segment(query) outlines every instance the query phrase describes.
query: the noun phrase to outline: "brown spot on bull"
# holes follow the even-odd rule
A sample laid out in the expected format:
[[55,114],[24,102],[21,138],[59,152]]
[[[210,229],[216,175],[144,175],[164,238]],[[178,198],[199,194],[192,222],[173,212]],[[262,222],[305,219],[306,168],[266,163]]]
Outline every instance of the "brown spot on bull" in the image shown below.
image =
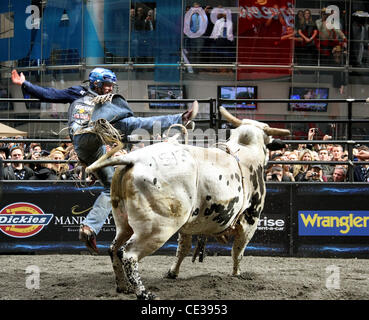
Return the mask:
[[170,205],[170,208],[173,216],[179,216],[182,210],[182,205],[180,201],[176,199],[173,199]]
[[132,175],[133,165],[129,165],[125,166],[118,166],[115,171],[114,175],[112,179],[111,188],[111,193],[112,207],[117,208],[120,200],[125,200],[130,197],[134,197],[135,193],[133,186],[133,177]]

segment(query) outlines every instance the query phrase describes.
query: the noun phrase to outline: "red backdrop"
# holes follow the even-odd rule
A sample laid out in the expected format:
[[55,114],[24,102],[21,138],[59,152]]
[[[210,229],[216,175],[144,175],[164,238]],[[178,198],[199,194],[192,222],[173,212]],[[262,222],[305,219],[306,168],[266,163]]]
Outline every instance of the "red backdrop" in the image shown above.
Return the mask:
[[[281,37],[289,32],[293,32],[294,25],[293,14],[294,0],[239,0],[240,7],[238,27],[238,63],[252,65],[272,65],[289,66],[292,62],[293,48],[293,44],[292,40],[282,40]],[[240,67],[238,70],[238,80],[272,78],[289,75],[292,69],[288,68],[244,68]]]

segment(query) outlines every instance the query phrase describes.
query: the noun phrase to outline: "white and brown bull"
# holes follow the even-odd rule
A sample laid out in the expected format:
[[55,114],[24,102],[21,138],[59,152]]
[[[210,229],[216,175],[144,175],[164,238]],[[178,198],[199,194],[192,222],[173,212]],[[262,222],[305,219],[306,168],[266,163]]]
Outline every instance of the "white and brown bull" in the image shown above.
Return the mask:
[[111,196],[114,220],[116,225],[116,237],[112,243],[110,252],[117,283],[117,290],[125,293],[134,292],[139,299],[151,299],[156,296],[146,290],[140,278],[138,270],[138,262],[143,258],[153,253],[178,231],[179,236],[176,258],[167,275],[173,278],[178,275],[181,263],[191,249],[192,235],[204,235],[223,240],[230,235],[235,236],[232,249],[233,267],[232,275],[240,275],[239,265],[244,253],[245,248],[256,230],[260,214],[263,209],[265,196],[264,168],[268,160],[268,152],[266,146],[270,141],[270,135],[289,135],[289,130],[271,128],[266,124],[251,120],[238,120],[221,107],[221,112],[225,118],[238,128],[231,130],[231,135],[226,144],[226,151],[218,148],[204,148],[172,142],[159,143],[135,151],[121,157],[99,160],[88,168],[89,173],[104,166],[118,165],[111,185]]

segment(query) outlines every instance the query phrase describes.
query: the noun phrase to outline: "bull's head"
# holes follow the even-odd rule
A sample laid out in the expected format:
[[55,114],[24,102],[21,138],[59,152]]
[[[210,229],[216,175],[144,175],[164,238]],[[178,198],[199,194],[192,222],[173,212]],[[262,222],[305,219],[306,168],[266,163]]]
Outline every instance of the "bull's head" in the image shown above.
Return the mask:
[[[241,120],[235,117],[227,111],[224,107],[220,107],[220,111],[224,118],[236,128],[231,132],[230,143],[234,143],[247,146],[252,145],[256,145],[265,148],[265,147],[270,148],[271,143],[273,139],[272,136],[285,136],[290,134],[290,131],[286,129],[274,128],[269,127],[269,125],[255,120],[247,119],[243,119]],[[264,160],[265,164],[268,161],[267,156]]]
[[[274,128],[269,127],[269,125],[265,123],[254,120],[248,119],[244,119],[240,120],[227,111],[224,107],[220,107],[220,111],[224,118],[235,127],[237,128],[243,125],[250,125],[260,129],[265,133],[264,142],[266,145],[271,142],[270,137],[273,136],[285,136],[290,134],[290,131],[286,129]],[[240,140],[239,142],[243,144],[247,144],[247,140],[251,139],[247,135],[243,136],[241,132],[236,132]],[[237,131],[242,131],[241,129]]]
[[227,121],[237,128],[241,125],[251,125],[255,126],[264,131],[267,136],[285,136],[290,134],[290,131],[286,129],[272,128],[268,125],[265,123],[249,119],[243,119],[241,120],[235,117],[227,111],[224,107],[220,107],[220,111],[221,113]]

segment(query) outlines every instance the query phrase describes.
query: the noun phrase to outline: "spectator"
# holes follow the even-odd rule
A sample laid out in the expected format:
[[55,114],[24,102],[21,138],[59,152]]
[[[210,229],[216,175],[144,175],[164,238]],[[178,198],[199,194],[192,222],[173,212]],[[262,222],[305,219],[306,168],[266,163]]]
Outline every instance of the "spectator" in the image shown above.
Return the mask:
[[314,165],[309,165],[308,168],[305,172],[301,173],[297,176],[295,180],[297,181],[304,182],[308,181],[313,182],[320,182],[327,181],[326,177],[324,177],[322,168],[321,166],[317,164],[312,164]]
[[37,152],[41,153],[42,149],[40,144],[38,143],[31,143],[28,149],[27,155],[27,159],[28,157],[29,159],[34,152]]
[[[295,165],[293,174],[295,179],[295,181],[300,181],[304,178],[307,171],[309,170],[310,166],[309,164],[304,164],[302,165]],[[305,149],[300,152],[299,159],[297,160],[302,161],[313,161],[313,156],[311,150],[307,149]]]
[[134,29],[137,31],[144,31],[145,29],[145,20],[146,18],[144,10],[142,7],[138,7],[136,11],[134,22]]
[[[41,156],[41,152],[35,151],[34,151],[28,155],[27,158],[29,160],[39,160]],[[25,165],[29,167],[34,171],[38,171],[41,167],[41,163],[33,162],[34,163],[29,163]]]
[[4,160],[8,159],[9,155],[9,150],[6,146],[2,146],[1,148],[0,146],[0,157],[3,161]]
[[[32,180],[57,180],[59,179],[56,171],[52,168],[52,164],[50,163],[40,163],[36,170],[34,172],[34,176],[29,179]],[[50,160],[50,158],[48,157],[40,157],[39,160]]]
[[344,155],[343,151],[343,147],[341,145],[335,144],[337,145],[333,145],[331,153],[332,153],[332,161],[343,161],[343,160],[342,156]]
[[[283,176],[282,181],[295,181],[294,176],[293,178],[292,167],[290,164],[283,164],[282,166],[283,172]],[[284,154],[282,154],[282,155],[278,157],[276,161],[280,160],[281,161],[287,161],[290,159]]]
[[[326,176],[329,181],[332,177],[333,172],[334,170],[334,166],[327,164],[321,164],[324,176]],[[318,153],[320,162],[321,161],[331,161],[331,156],[327,149],[323,148],[321,148]]]
[[332,28],[332,26],[327,26],[327,18],[329,17],[330,13],[329,14],[324,7],[321,11],[321,18],[316,21],[317,28],[319,32],[319,40],[320,62],[321,65],[335,65],[337,61],[334,59],[333,51],[336,46],[346,46],[346,38],[344,34],[340,29]]
[[147,31],[151,31],[155,30],[155,23],[156,23],[154,15],[154,10],[150,9],[147,14],[146,18],[145,19],[145,30]]
[[[357,182],[369,182],[369,176],[368,165],[356,165],[354,171],[354,181]],[[355,152],[355,157],[360,161],[369,161],[369,148],[366,146],[359,146]]]
[[368,150],[361,148],[356,155],[356,157],[362,161],[364,161],[369,160],[369,148]]
[[283,171],[282,167],[273,165],[268,171],[266,175],[266,181],[272,181],[281,182],[283,179]]
[[345,167],[337,165],[338,166],[335,166],[331,179],[329,179],[329,181],[338,182],[344,182],[346,181],[347,171]]
[[214,28],[209,38],[214,40],[214,47],[217,57],[218,62],[226,63],[234,61],[234,58],[232,48],[234,39],[233,32],[233,25],[232,21],[228,21],[225,13],[219,13],[217,16],[217,20],[214,25]]
[[[68,164],[64,163],[51,163],[51,164],[50,168],[54,170],[58,176],[60,178],[58,179],[66,180],[70,178],[68,174],[69,168]],[[65,150],[60,147],[59,147],[52,150],[51,149],[50,156],[49,155],[50,160],[56,160],[60,161],[65,160],[64,157],[64,151]]]
[[302,28],[305,20],[304,17],[304,11],[302,10],[298,10],[295,20],[295,25],[296,31],[297,31]]
[[[8,144],[5,142],[0,142],[0,146],[1,148],[4,147],[8,147]],[[0,138],[3,139],[8,139],[8,137],[6,136],[1,136]]]
[[[4,180],[28,180],[34,175],[34,171],[28,167],[26,166],[21,162],[16,162],[18,163],[13,163],[5,168],[4,169]],[[24,158],[24,152],[23,150],[20,146],[14,145],[10,151],[10,156],[11,160],[23,160]]]
[[323,182],[324,182],[328,181],[327,180],[325,176],[323,175],[323,171],[321,165],[315,164],[313,164],[307,172],[301,181]]
[[[297,161],[298,159],[298,155],[297,151],[293,151],[289,153],[288,152],[287,159],[289,161]],[[289,165],[289,171],[292,173],[293,181],[295,181],[295,178],[293,174],[294,173],[294,169],[296,165]]]
[[298,29],[298,34],[303,38],[304,42],[303,41],[304,57],[304,64],[309,65],[317,65],[317,54],[316,43],[315,43],[318,32],[316,25],[313,21],[310,9],[304,9],[304,21],[299,30]]

